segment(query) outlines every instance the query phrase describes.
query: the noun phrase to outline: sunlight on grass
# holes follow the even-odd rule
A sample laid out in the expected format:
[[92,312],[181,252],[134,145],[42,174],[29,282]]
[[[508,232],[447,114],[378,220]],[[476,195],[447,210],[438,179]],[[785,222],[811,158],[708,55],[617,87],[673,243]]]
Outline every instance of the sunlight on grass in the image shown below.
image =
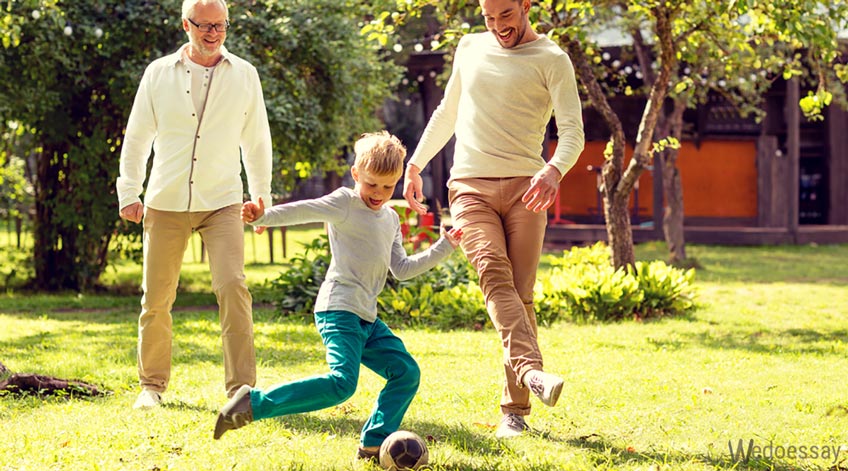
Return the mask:
[[[704,266],[696,273],[701,308],[688,319],[577,325],[561,322],[539,330],[546,369],[567,379],[559,405],[549,409],[534,401],[529,421],[534,433],[505,443],[494,438],[502,378],[500,342],[493,330],[442,332],[416,329],[397,331],[422,368],[421,388],[402,425],[430,439],[432,470],[567,470],[827,470],[835,465],[833,457],[771,457],[738,464],[731,459],[727,443],[754,440],[757,445],[836,447],[848,444],[848,399],[844,387],[848,361],[848,288],[848,246],[743,248],[693,246],[688,251]],[[112,391],[110,395],[90,400],[0,397],[0,423],[4,424],[4,439],[0,444],[3,469],[204,470],[369,470],[378,468],[352,462],[360,430],[384,382],[372,372],[363,369],[357,393],[342,405],[322,411],[256,422],[215,442],[211,437],[216,413],[225,401],[219,329],[214,299],[207,299],[201,266],[188,270],[182,298],[205,303],[174,312],[174,364],[172,381],[160,410],[138,411],[130,409],[137,393],[135,361],[138,298],[135,294],[98,299],[40,295],[0,297],[0,360],[12,370],[83,379]],[[258,306],[254,313],[259,388],[327,371],[324,349],[313,325],[278,318],[270,307]],[[250,286],[256,287],[283,265],[249,267]],[[639,259],[663,258],[662,246],[637,246]]]

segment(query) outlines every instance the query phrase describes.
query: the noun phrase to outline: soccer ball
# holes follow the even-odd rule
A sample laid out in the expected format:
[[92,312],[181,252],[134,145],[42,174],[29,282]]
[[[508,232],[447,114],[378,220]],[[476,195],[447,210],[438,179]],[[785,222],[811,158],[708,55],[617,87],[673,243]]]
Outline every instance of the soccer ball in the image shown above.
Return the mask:
[[390,471],[418,470],[421,467],[428,464],[429,454],[425,441],[419,436],[413,432],[400,430],[390,434],[381,445],[379,453],[379,462],[382,467]]

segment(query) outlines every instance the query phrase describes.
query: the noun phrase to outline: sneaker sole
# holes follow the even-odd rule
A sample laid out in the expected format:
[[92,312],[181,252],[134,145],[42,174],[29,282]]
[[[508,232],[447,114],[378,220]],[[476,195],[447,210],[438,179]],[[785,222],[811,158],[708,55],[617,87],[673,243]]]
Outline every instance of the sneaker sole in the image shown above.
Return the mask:
[[563,386],[563,382],[560,382],[553,386],[551,390],[547,401],[541,401],[546,405],[551,407],[555,406],[558,400],[562,390]]
[[225,433],[230,430],[238,429],[248,425],[251,421],[245,413],[238,413],[233,415],[230,419],[226,419],[224,415],[219,413],[214,430],[213,438],[217,440]]
[[507,431],[497,431],[494,436],[499,439],[506,439],[518,437],[523,435],[528,431],[526,430],[520,431],[511,430]]

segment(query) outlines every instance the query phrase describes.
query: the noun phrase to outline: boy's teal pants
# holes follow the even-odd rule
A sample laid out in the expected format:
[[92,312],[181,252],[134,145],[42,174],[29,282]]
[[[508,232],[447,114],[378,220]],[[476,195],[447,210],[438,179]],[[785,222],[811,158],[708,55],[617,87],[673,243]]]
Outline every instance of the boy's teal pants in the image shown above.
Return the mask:
[[420,371],[416,362],[407,351],[402,341],[378,318],[373,324],[363,320],[355,314],[347,311],[327,311],[315,313],[315,322],[326,348],[326,358],[330,369],[329,373],[277,385],[265,390],[253,389],[250,396],[254,420],[319,410],[340,404],[352,396],[356,390],[361,363],[388,381],[378,396],[374,410],[362,429],[361,446],[379,446],[388,435],[397,430],[418,389],[420,378]]

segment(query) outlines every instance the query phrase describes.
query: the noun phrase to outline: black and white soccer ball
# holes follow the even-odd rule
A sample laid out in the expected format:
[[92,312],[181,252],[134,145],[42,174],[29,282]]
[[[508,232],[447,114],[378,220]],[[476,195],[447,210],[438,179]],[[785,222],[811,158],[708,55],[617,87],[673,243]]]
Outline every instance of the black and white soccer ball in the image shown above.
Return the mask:
[[423,466],[428,464],[429,458],[429,452],[425,441],[418,435],[410,431],[399,430],[389,435],[382,444],[379,453],[379,462],[382,467],[390,471],[396,471],[417,470]]

